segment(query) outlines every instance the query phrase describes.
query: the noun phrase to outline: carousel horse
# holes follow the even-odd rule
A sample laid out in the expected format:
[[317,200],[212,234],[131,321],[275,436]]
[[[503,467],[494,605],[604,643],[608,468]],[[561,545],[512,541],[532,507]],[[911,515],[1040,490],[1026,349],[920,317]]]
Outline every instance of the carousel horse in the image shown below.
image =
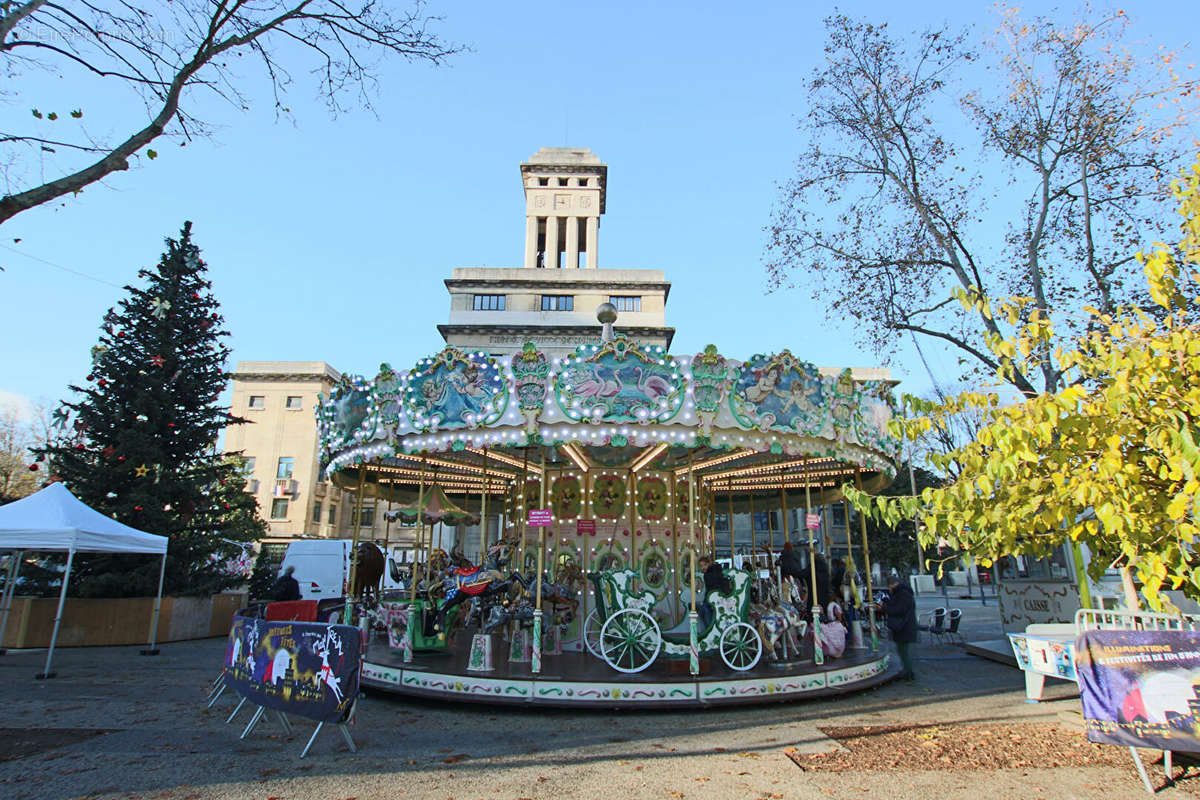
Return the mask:
[[386,564],[385,556],[379,547],[369,542],[360,542],[356,551],[355,581],[352,593],[354,597],[376,601],[376,590],[382,578]]
[[[785,578],[783,582],[782,591],[778,591],[773,581],[767,589],[763,590],[757,603],[752,604],[750,611],[751,623],[758,631],[766,647],[767,658],[774,660],[778,658],[776,648],[785,636],[795,652],[800,649],[800,643],[808,632],[808,623],[800,609],[804,607],[804,601],[793,579]],[[784,599],[779,599],[781,594]]]
[[520,598],[514,602],[506,598],[501,602],[494,603],[481,612],[481,619],[480,628],[482,633],[488,634],[506,627],[510,622],[515,621],[523,627],[531,627],[534,617],[534,610],[533,603],[526,598]]
[[[573,620],[579,606],[578,591],[583,585],[583,573],[575,564],[560,569],[558,582],[550,581],[544,574],[541,579],[541,597],[543,603],[549,603],[555,615],[555,624],[567,624]],[[536,597],[537,585],[532,576],[527,578],[515,573],[514,577],[531,597]]]
[[473,615],[483,619],[489,607],[510,588],[514,579],[520,580],[516,573],[504,574],[514,548],[513,542],[503,539],[489,549],[483,566],[452,567],[444,571],[442,578],[444,598],[439,607],[439,625],[444,618],[446,612],[454,609],[468,600],[472,601]]
[[449,554],[449,566],[455,568],[469,568],[473,566],[472,562],[463,554],[460,546],[456,543],[452,548]]

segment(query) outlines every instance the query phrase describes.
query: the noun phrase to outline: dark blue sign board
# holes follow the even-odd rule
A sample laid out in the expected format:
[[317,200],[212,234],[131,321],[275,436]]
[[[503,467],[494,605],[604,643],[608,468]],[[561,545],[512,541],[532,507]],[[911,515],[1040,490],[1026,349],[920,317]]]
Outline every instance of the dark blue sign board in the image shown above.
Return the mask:
[[225,681],[241,696],[262,707],[323,722],[340,723],[346,721],[358,692],[362,651],[362,633],[358,627],[310,622],[272,621],[238,615],[234,619],[227,646],[225,665]]
[[1200,632],[1177,630],[1096,630],[1083,632],[1076,644],[1076,669],[1080,685],[1086,733],[1089,741],[1125,746],[1200,753],[1197,725],[1200,721]]

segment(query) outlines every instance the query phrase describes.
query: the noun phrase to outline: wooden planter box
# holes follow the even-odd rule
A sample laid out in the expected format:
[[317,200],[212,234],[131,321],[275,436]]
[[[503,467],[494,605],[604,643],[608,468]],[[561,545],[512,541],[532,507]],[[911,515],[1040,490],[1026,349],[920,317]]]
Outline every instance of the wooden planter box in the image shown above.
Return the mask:
[[[88,599],[67,597],[57,643],[59,647],[84,646],[108,646],[144,644],[148,641],[155,597],[107,599]],[[246,604],[247,596],[245,592],[221,594],[209,597],[163,597],[158,624],[157,641],[166,642],[228,635],[235,612]],[[13,602],[2,647],[13,649],[44,648],[49,646],[58,598],[16,597]]]

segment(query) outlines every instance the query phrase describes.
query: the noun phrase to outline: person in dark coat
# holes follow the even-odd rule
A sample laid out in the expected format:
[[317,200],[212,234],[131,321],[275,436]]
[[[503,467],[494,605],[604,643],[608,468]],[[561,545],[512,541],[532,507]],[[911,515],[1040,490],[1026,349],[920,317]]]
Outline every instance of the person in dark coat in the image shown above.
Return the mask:
[[839,558],[834,558],[831,563],[831,570],[830,583],[834,601],[842,601],[843,597],[843,587],[846,577],[846,571],[845,562]]
[[301,599],[301,594],[298,582],[293,576],[294,570],[294,566],[289,565],[280,576],[272,588],[271,595],[273,600],[280,601],[295,601]]
[[915,681],[911,648],[917,639],[918,628],[915,601],[912,589],[897,576],[893,576],[888,580],[889,594],[888,598],[881,606],[881,610],[887,614],[887,624],[893,639],[896,643],[903,670],[900,676],[903,680]]
[[[814,570],[805,570],[803,579],[808,591],[808,596],[811,610],[814,596],[818,608],[823,609],[827,607],[831,596],[830,587],[830,578],[828,565],[823,556],[818,552],[814,557]],[[814,594],[812,583],[812,574],[815,570],[816,582],[816,590]]]
[[799,554],[790,541],[785,541],[779,561],[779,566],[782,577],[790,577],[801,584],[805,581],[805,575],[802,561]]
[[698,561],[698,567],[703,572],[704,584],[703,601],[698,604],[699,624],[701,629],[707,628],[716,614],[707,599],[710,592],[717,590],[727,593],[732,592],[732,587],[728,578],[724,573],[721,564],[713,561],[707,557],[701,557]]

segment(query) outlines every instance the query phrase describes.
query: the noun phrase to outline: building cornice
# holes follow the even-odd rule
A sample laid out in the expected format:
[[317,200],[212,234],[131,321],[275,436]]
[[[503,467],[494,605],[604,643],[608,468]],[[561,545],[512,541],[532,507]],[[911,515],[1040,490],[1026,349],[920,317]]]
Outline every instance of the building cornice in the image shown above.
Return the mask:
[[[512,336],[525,335],[536,344],[540,336],[593,336],[599,344],[602,330],[601,325],[550,325],[458,324],[438,324],[438,331],[447,341],[451,335],[485,335],[492,334]],[[636,339],[651,337],[662,337],[665,341],[665,347],[669,350],[675,334],[675,328],[668,326],[624,326],[617,324],[614,328],[617,333]]]
[[[501,278],[491,279],[469,278],[446,278],[444,282],[448,290],[494,289],[507,286],[520,289],[539,290],[543,289],[559,291],[566,289],[588,290],[593,289],[616,291],[625,290],[662,291],[664,298],[668,297],[672,283],[665,281],[640,281],[561,279],[550,279],[540,276],[534,276],[529,278]],[[554,273],[560,273],[564,270],[553,270]],[[536,270],[544,273],[546,270]]]

